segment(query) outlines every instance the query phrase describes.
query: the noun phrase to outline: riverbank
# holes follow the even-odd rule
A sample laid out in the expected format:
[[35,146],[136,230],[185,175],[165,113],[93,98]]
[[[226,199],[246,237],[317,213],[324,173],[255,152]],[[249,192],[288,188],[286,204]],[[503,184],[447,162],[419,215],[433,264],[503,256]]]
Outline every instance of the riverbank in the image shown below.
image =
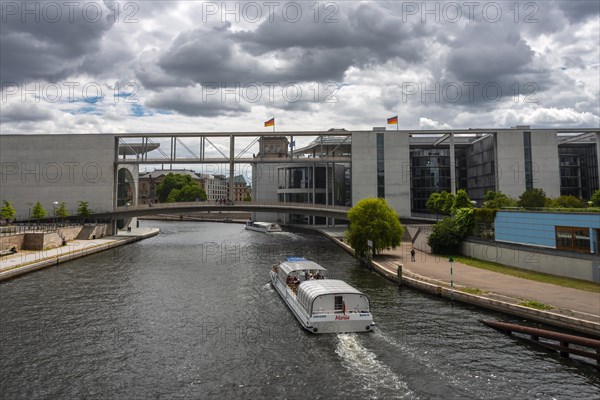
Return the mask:
[[[415,261],[410,261],[411,242],[409,242],[394,250],[388,250],[376,256],[373,261],[373,269],[398,284],[401,278],[403,285],[443,297],[542,323],[568,329],[589,335],[600,337],[600,296],[596,293],[528,280],[481,269],[456,262],[453,263],[453,274],[450,276],[450,263],[445,259],[416,250]],[[344,250],[354,255],[353,249],[342,240],[345,228],[309,228],[303,228],[316,231],[327,237]],[[532,302],[552,308],[547,310],[532,308],[524,305]],[[452,278],[454,289],[450,288]]]
[[156,228],[133,228],[131,232],[123,231],[119,231],[117,235],[105,237],[100,239],[86,240],[74,240],[70,241],[64,246],[47,250],[37,251],[21,251],[16,254],[4,256],[0,259],[0,282],[9,279],[40,269],[53,266],[79,258],[132,243],[147,238],[157,235],[160,231]]

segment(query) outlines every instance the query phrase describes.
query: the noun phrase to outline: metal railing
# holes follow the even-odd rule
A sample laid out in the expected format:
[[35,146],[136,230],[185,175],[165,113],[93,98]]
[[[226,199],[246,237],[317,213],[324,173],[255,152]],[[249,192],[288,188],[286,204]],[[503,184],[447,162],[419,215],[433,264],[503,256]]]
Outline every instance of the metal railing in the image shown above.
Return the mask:
[[24,223],[15,224],[8,226],[4,226],[0,227],[0,237],[10,236],[27,233],[49,233],[58,231],[58,230],[72,227],[83,226],[79,223],[72,223],[68,222],[66,223],[43,223],[39,224],[33,223],[22,224]]

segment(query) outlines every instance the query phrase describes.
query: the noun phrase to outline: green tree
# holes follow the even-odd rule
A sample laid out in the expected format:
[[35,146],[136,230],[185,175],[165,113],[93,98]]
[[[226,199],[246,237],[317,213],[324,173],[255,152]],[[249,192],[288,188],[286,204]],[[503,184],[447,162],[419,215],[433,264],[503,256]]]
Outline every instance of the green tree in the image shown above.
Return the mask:
[[69,216],[69,212],[66,206],[65,202],[61,202],[56,210],[56,216],[61,218],[65,218]]
[[193,183],[188,184],[181,188],[180,193],[179,199],[176,201],[194,201],[198,200],[202,201],[206,201],[207,196],[203,188],[196,182],[191,182]]
[[0,211],[0,219],[2,220],[6,220],[7,224],[14,220],[16,216],[16,211],[12,204],[6,200],[4,200],[2,209]]
[[600,189],[598,190],[596,190],[591,197],[590,200],[592,202],[592,206],[596,207],[600,207]]
[[441,193],[436,192],[432,192],[426,204],[427,209],[433,212],[441,212],[443,208],[443,200],[441,196]]
[[454,197],[451,193],[444,191],[440,192],[435,192],[431,194],[426,204],[426,206],[429,210],[434,212],[438,212],[442,214],[450,215],[454,201]]
[[33,206],[31,215],[33,219],[37,219],[38,220],[44,218],[46,215],[46,211],[39,201],[37,201]]
[[493,209],[498,209],[506,207],[517,207],[517,200],[510,197],[501,192],[492,191],[488,191],[485,195],[483,200],[483,204],[482,208]]
[[465,189],[461,189],[457,191],[456,196],[454,196],[453,203],[451,209],[453,215],[460,209],[465,208],[474,208],[473,204],[467,193]]
[[89,202],[83,201],[78,201],[77,215],[82,218],[88,218],[92,213],[92,212],[89,208]]
[[251,194],[248,193],[248,195],[247,193],[245,197],[244,195],[243,201],[246,202],[251,202],[252,200]]
[[157,192],[160,202],[177,202],[194,201],[197,199],[204,201],[208,198],[203,188],[188,175],[169,173],[162,182],[158,185]]
[[566,196],[561,196],[557,198],[550,201],[550,207],[555,208],[585,208],[586,204],[580,199],[571,195]]
[[546,205],[547,198],[544,191],[538,188],[534,188],[536,189],[531,189],[526,191],[519,197],[518,206],[525,208],[538,208],[545,207]]
[[175,188],[173,188],[170,192],[166,199],[165,198],[164,202],[169,203],[178,202],[180,197],[181,192],[179,189]]
[[441,211],[443,214],[450,215],[452,212],[452,207],[454,203],[454,195],[451,193],[444,191],[440,193],[443,200],[443,206]]
[[363,256],[368,250],[368,240],[373,241],[373,254],[390,247],[394,248],[400,244],[404,229],[400,222],[397,214],[394,209],[390,207],[384,199],[378,198],[366,198],[357,203],[348,213],[349,224],[349,228],[346,233],[346,237],[350,245],[355,251],[358,256]]

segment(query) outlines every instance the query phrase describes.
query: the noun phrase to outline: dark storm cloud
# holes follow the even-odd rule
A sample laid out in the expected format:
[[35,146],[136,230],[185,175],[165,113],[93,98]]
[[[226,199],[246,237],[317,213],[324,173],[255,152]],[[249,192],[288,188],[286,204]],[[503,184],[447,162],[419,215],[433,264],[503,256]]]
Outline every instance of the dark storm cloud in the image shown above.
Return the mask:
[[554,83],[553,72],[549,67],[536,60],[536,54],[530,46],[521,36],[518,32],[509,29],[508,23],[502,24],[493,24],[481,22],[465,26],[462,30],[453,32],[455,38],[447,43],[451,48],[445,61],[444,68],[440,75],[440,85],[450,82],[461,86],[463,93],[457,104],[470,105],[486,105],[492,108],[502,97],[512,97],[518,100],[518,95],[537,95],[527,100],[539,99],[540,93],[549,89]]
[[572,23],[576,23],[592,18],[599,19],[600,9],[600,1],[594,0],[576,0],[572,1],[559,1],[558,6],[563,13],[569,20]]
[[[399,58],[410,63],[415,63],[423,59],[425,52],[421,40],[425,30],[421,27],[413,28],[408,24],[403,24],[400,18],[389,15],[386,10],[375,4],[360,4],[356,7],[340,7],[336,23],[315,22],[311,14],[307,13],[300,21],[293,23],[278,16],[271,21],[265,18],[256,30],[232,32],[228,22],[211,28],[204,27],[180,33],[166,51],[157,54],[157,68],[142,66],[137,67],[137,76],[147,88],[159,88],[169,84],[188,85],[190,80],[197,83],[220,82],[231,84],[237,82],[289,82],[342,81],[346,71],[352,66],[359,67],[381,63],[393,58]],[[266,60],[278,60],[275,65]],[[306,13],[308,4],[303,4]]]
[[[89,7],[84,12],[83,3],[72,6],[72,10],[61,8],[60,14],[56,10],[43,12],[45,2],[13,2],[18,8],[15,15],[3,5],[2,22],[0,26],[0,73],[2,82],[19,83],[40,80],[57,80],[66,78],[73,73],[80,72],[86,57],[98,51],[101,39],[114,23],[113,12],[95,1],[93,9]],[[31,14],[22,15],[20,8],[30,4]],[[101,10],[101,15],[96,11]]]
[[195,116],[212,117],[229,115],[228,116],[238,115],[250,111],[250,107],[246,104],[238,102],[231,102],[221,101],[220,96],[214,96],[206,95],[202,88],[191,88],[187,89],[169,89],[159,93],[154,94],[144,105],[159,110],[164,110],[173,111],[188,116]]
[[296,23],[291,23],[280,16],[274,18],[273,22],[264,22],[254,31],[239,32],[236,36],[247,50],[254,54],[263,54],[271,51],[284,50],[289,48],[318,49],[330,50],[335,49],[352,49],[355,53],[355,61],[359,62],[378,61],[384,61],[394,57],[400,57],[408,61],[415,62],[422,59],[423,49],[416,46],[415,39],[425,34],[421,24],[414,25],[404,22],[398,15],[391,15],[390,11],[374,3],[368,4],[360,4],[356,7],[345,7],[343,3],[335,17],[336,21],[328,23],[322,22],[316,23],[310,18],[304,18]]

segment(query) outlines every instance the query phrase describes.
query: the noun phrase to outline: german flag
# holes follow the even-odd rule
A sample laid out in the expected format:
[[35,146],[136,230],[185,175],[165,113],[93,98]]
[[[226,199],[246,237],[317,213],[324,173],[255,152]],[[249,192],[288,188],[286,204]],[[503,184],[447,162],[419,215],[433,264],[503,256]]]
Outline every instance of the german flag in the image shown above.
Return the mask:
[[396,124],[397,126],[398,122],[398,117],[397,115],[393,117],[387,119],[387,124]]
[[264,127],[268,127],[276,125],[275,124],[275,120],[276,119],[272,118],[271,119],[265,122],[264,123]]

